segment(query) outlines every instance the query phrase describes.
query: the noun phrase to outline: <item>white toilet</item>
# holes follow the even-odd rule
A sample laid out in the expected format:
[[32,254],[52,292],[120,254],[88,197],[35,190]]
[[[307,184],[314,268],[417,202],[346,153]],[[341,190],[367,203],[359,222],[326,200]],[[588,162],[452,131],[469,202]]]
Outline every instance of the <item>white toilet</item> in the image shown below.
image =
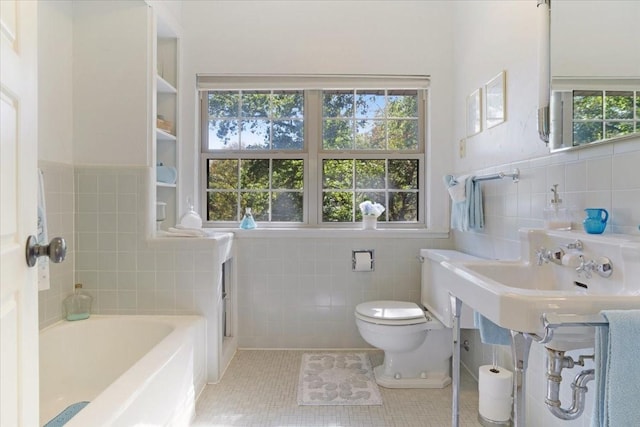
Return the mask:
[[427,311],[414,303],[397,301],[373,301],[358,304],[355,310],[356,324],[363,339],[373,346],[385,351],[383,364],[374,368],[376,382],[383,387],[394,388],[442,388],[451,383],[450,370],[450,358],[452,354],[452,329],[447,328]]

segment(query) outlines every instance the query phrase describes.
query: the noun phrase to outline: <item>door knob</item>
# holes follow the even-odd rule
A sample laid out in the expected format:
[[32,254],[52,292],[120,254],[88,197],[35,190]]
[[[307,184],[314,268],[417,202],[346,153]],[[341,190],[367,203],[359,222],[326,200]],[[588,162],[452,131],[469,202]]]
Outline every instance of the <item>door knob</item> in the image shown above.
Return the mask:
[[55,263],[60,263],[65,259],[67,247],[66,242],[62,237],[56,237],[52,238],[49,244],[43,245],[38,244],[35,236],[32,235],[28,237],[26,245],[26,260],[29,267],[33,267],[36,263],[38,257],[45,256],[49,257],[50,260]]

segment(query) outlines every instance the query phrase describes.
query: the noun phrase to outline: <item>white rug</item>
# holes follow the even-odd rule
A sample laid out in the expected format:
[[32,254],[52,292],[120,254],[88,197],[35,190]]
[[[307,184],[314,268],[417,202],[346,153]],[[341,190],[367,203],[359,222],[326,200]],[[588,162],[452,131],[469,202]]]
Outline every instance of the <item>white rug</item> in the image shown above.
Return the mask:
[[298,405],[382,405],[382,400],[380,392],[375,380],[368,356],[364,353],[304,353],[300,371],[298,391]]

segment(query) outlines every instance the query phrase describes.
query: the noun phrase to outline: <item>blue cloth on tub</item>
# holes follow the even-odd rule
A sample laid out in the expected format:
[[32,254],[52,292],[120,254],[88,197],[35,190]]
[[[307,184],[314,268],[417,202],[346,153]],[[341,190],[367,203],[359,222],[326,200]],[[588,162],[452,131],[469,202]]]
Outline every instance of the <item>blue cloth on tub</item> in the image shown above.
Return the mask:
[[479,313],[474,311],[474,323],[479,329],[482,343],[486,344],[507,345],[511,345],[511,335],[509,330],[499,326]]
[[640,381],[640,367],[637,360],[638,347],[637,338],[640,327],[640,310],[609,310],[600,312],[607,320],[610,325],[596,328],[595,355],[596,402],[592,419],[592,426],[605,427],[632,425],[636,425],[640,419],[640,407],[637,403],[637,388]]
[[70,405],[61,412],[55,417],[44,425],[44,427],[60,427],[65,425],[74,416],[87,405],[90,403],[87,401],[82,401]]

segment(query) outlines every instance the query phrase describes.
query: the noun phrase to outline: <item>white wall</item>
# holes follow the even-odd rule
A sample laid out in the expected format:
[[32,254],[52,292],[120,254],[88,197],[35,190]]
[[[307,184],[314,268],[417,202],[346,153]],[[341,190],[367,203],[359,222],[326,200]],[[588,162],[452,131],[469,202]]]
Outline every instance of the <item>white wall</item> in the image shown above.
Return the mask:
[[[447,148],[451,142],[452,74],[453,70],[451,60],[452,2],[381,1],[377,2],[344,1],[338,2],[316,1],[293,2],[280,1],[201,1],[183,3],[183,17],[182,118],[183,140],[190,142],[182,145],[181,171],[196,170],[198,151],[197,112],[195,98],[195,77],[197,73],[312,74],[425,74],[432,75],[430,123],[431,148],[428,154],[427,176],[436,183],[430,190],[432,225],[437,229],[447,225],[448,206],[440,177],[451,169],[451,151]],[[195,177],[181,175],[182,193],[198,195]]]
[[610,0],[605,2],[582,0],[554,0],[552,4],[551,49],[552,76],[609,77],[640,77],[640,50],[637,45],[640,35],[640,1]]
[[73,147],[75,164],[90,165],[151,165],[149,145],[151,124],[149,122],[150,98],[150,16],[149,7],[142,1],[117,0],[113,1],[76,1],[73,5]]
[[38,145],[38,160],[69,164],[73,163],[72,80],[72,1],[47,1],[38,3],[39,24],[38,29],[38,131],[39,138]]

